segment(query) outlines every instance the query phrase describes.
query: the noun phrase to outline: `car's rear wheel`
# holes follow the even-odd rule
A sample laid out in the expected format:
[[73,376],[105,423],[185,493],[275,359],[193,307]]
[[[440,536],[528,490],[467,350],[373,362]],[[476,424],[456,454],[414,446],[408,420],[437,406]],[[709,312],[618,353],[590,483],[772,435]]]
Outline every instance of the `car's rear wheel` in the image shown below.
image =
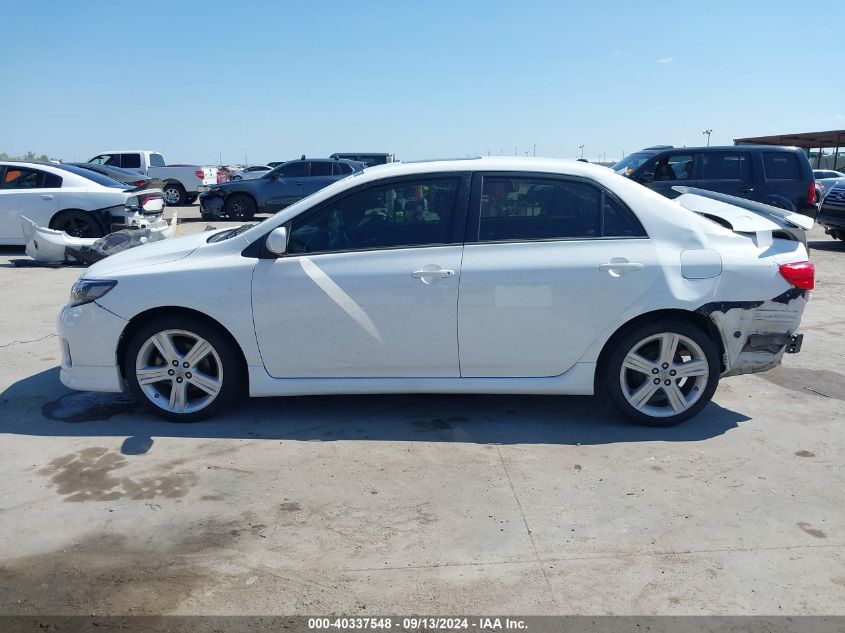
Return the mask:
[[162,190],[165,203],[169,206],[180,206],[184,204],[187,195],[185,190],[180,183],[166,183]]
[[252,198],[244,194],[233,194],[227,198],[224,208],[224,212],[230,219],[241,220],[252,220],[256,211],[256,205]]
[[73,210],[59,212],[50,222],[50,228],[64,232],[73,237],[80,238],[99,238],[105,236],[105,228],[100,218],[96,214]]
[[687,420],[699,413],[711,399],[718,384],[720,367],[718,347],[708,334],[694,324],[674,319],[665,319],[633,327],[616,340],[604,366],[603,384],[612,402],[625,416],[641,424],[652,426],[670,426]]
[[159,317],[139,328],[128,343],[124,361],[124,374],[135,399],[153,412],[167,419],[178,422],[192,422],[206,418],[231,403],[240,392],[243,373],[242,363],[231,341],[215,326],[197,318],[185,318]]

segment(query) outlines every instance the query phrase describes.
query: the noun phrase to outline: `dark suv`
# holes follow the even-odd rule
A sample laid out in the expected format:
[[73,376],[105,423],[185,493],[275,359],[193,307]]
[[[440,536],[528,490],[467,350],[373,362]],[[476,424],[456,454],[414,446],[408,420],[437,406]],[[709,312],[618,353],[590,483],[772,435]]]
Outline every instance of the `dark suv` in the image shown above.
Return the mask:
[[671,188],[678,185],[695,187],[741,197],[815,217],[818,211],[815,203],[816,191],[812,169],[804,150],[794,147],[751,145],[719,147],[696,147],[674,148],[670,146],[654,146],[629,155],[614,165],[612,169],[670,198],[680,195]]
[[239,220],[249,220],[257,213],[274,213],[338,180],[363,169],[362,165],[355,161],[339,159],[303,159],[282,163],[257,179],[232,181],[216,185],[200,195],[200,205],[202,217],[208,219],[223,217]]

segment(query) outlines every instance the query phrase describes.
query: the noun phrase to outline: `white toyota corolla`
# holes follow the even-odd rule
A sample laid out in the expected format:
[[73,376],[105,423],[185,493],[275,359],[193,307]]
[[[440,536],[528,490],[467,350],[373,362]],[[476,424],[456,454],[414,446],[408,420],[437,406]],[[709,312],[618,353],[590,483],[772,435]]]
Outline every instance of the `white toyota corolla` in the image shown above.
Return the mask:
[[61,380],[74,389],[118,392],[128,388],[138,400],[168,419],[188,422],[208,416],[246,392],[253,396],[359,393],[436,393],[605,394],[623,414],[643,424],[672,425],[692,417],[710,401],[720,377],[770,369],[787,353],[800,350],[801,336],[796,333],[815,274],[804,244],[812,219],[756,203],[688,189],[672,201],[605,168],[572,161],[487,158],[398,164],[372,168],[331,185],[260,223],[151,244],[112,256],[90,267],[76,284],[58,322],[62,355]]

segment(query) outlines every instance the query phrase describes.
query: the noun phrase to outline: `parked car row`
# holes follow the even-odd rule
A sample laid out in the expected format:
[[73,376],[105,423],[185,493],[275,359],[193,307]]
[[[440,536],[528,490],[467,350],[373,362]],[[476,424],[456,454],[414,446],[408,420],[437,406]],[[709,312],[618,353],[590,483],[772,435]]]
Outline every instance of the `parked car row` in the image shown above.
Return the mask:
[[161,153],[147,150],[122,150],[103,152],[91,158],[88,162],[92,164],[103,165],[129,170],[160,180],[165,201],[168,206],[180,206],[186,204],[193,204],[197,197],[210,186],[218,183],[217,168],[194,165],[167,165]]

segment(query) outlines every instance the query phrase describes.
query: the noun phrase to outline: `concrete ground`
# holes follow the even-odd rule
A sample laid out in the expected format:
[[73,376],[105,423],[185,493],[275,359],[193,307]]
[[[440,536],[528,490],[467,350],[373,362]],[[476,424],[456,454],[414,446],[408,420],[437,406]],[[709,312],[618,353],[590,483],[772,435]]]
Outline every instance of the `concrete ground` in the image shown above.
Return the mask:
[[[697,419],[671,429],[647,429],[624,423],[604,402],[586,397],[446,396],[321,397],[253,400],[212,421],[188,425],[166,423],[140,410],[127,397],[70,392],[59,383],[54,319],[81,269],[12,268],[7,262],[24,254],[11,248],[0,254],[0,614],[376,614],[380,613],[659,614],[845,614],[845,300],[845,246],[815,230],[811,236],[818,285],[804,317],[805,349],[772,373],[724,379],[712,404]],[[187,231],[202,230],[196,206],[179,212]]]

